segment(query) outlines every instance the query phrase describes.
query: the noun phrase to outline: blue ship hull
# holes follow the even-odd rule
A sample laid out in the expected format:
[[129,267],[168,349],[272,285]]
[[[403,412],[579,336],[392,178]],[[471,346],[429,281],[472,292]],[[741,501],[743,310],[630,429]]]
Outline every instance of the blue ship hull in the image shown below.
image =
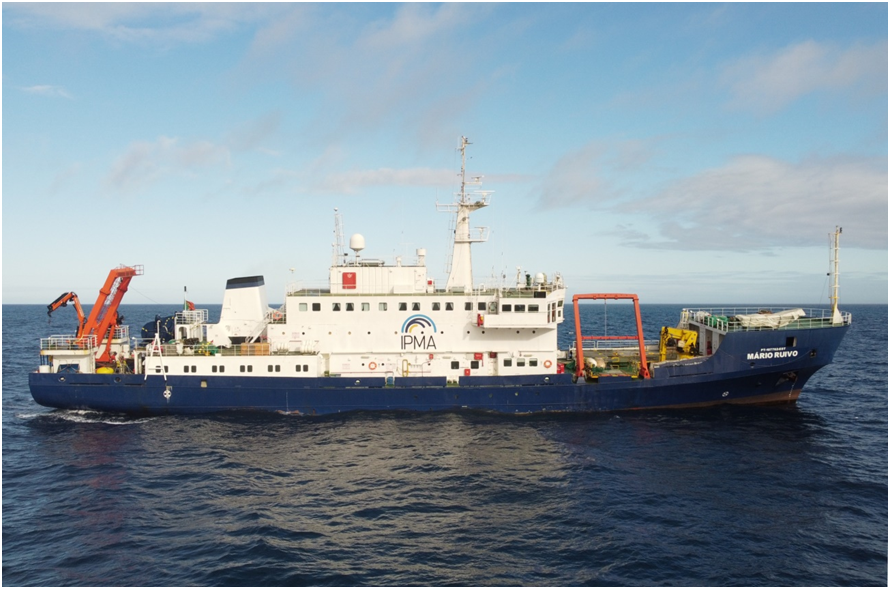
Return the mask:
[[[67,409],[85,409],[141,415],[194,414],[227,411],[261,411],[311,415],[380,410],[437,411],[469,409],[514,414],[557,412],[602,412],[639,409],[699,407],[729,403],[741,404],[794,403],[808,379],[820,368],[830,363],[849,325],[820,329],[736,332],[729,335],[714,355],[699,362],[657,366],[649,379],[626,376],[601,376],[594,382],[574,381],[571,374],[534,375],[518,377],[461,377],[459,385],[448,385],[445,378],[397,377],[391,385],[382,377],[324,377],[312,378],[200,375],[159,375],[30,373],[29,384],[34,399],[43,406]],[[783,354],[764,354],[757,351],[782,348]],[[786,347],[788,338],[795,338],[796,346]]]

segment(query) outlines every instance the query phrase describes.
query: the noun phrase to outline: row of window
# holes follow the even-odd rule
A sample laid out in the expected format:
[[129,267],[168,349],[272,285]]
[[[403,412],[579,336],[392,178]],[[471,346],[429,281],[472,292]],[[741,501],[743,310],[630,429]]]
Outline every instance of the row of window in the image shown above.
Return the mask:
[[[527,312],[540,312],[539,304],[501,304],[501,312]],[[332,311],[356,311],[356,304],[350,302],[332,302]],[[431,305],[431,311],[442,311],[442,304],[434,301]],[[388,311],[388,302],[378,302],[378,311]],[[411,302],[411,311],[422,311],[420,302]],[[444,311],[452,311],[456,309],[453,302],[445,302]],[[476,306],[478,311],[486,311],[488,304],[480,301]],[[408,302],[399,302],[398,311],[408,311]],[[309,310],[309,303],[301,302],[299,306],[299,311],[304,312]],[[370,311],[370,303],[363,302],[359,304],[362,311]],[[473,311],[473,302],[465,302],[464,311]],[[321,311],[321,303],[311,303],[312,311]],[[560,307],[563,301],[559,301]],[[496,310],[495,306],[492,311]]]
[[[529,367],[538,367],[538,359],[533,359],[517,358],[515,361],[517,367],[525,367],[527,362]],[[512,367],[513,365],[514,359],[510,358],[503,358],[503,367]],[[480,361],[476,360],[472,360],[470,363],[470,369],[478,369],[480,366]],[[460,369],[460,361],[451,361],[451,369]]]
[[[538,360],[533,358],[529,359],[522,358],[518,358],[514,360],[517,367],[526,367],[526,361],[529,367],[538,367]],[[213,365],[210,370],[214,373],[225,373],[225,365]],[[253,365],[240,365],[239,369],[241,373],[253,373]],[[267,372],[281,373],[281,365],[267,365]],[[295,367],[295,372],[309,372],[309,365],[301,365],[297,364]],[[197,369],[195,365],[187,365],[183,367],[185,373],[196,373]],[[503,358],[503,367],[512,367],[514,362],[513,358]],[[472,360],[470,363],[470,369],[480,369],[480,360]],[[451,361],[451,368],[456,370],[460,368],[460,361]],[[164,366],[164,371],[169,373],[169,367]]]
[[[225,365],[212,365],[211,370],[212,373],[225,373]],[[267,365],[267,371],[270,372],[281,373],[281,365]],[[298,363],[295,367],[295,372],[309,372],[309,365],[299,365]],[[253,365],[240,365],[239,369],[242,373],[246,372],[251,373],[253,372]],[[185,373],[196,373],[197,369],[195,365],[187,365],[183,367]],[[165,365],[165,371],[168,369]]]
[[[526,361],[529,367],[538,367],[538,359],[528,359],[520,358],[516,360],[516,367],[526,367]],[[295,372],[309,372],[309,365],[295,365]],[[253,373],[253,365],[240,365],[240,372]],[[281,365],[267,365],[267,371],[280,373],[281,369]],[[197,373],[196,366],[184,366],[184,373]],[[470,363],[470,369],[480,369],[480,361],[473,359]],[[225,372],[225,366],[212,366],[212,372],[217,373],[221,373]],[[503,367],[509,367],[513,366],[513,359],[503,359]],[[451,368],[456,370],[460,369],[460,361],[451,361]],[[164,365],[164,371],[169,373],[169,367]]]

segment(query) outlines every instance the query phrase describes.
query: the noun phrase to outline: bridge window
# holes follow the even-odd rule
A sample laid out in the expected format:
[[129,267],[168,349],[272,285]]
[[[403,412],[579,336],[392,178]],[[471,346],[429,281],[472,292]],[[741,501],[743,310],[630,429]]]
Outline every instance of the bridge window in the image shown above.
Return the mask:
[[339,311],[341,310],[341,306],[340,303],[333,303],[332,306],[332,310],[335,311]]
[[399,311],[407,311],[407,303],[403,302],[400,302],[399,305]]
[[512,305],[510,304],[503,304],[502,307],[502,312],[511,312],[512,310]]
[[525,312],[525,305],[523,304],[519,304],[515,305],[515,312]]
[[511,367],[512,365],[512,359],[508,358],[505,358],[503,362],[503,365],[506,367]]
[[468,311],[472,311],[472,303],[470,302],[466,302],[465,305],[465,310]]
[[346,311],[354,311],[354,303],[346,303]]
[[486,309],[486,303],[484,302],[479,302],[477,305],[477,309],[480,311],[485,311]]
[[432,305],[432,310],[435,311],[439,311],[440,309],[440,303],[436,302],[433,302]]
[[378,305],[378,310],[383,311],[387,311],[387,303],[385,302],[380,302]]
[[420,303],[419,302],[416,302],[412,303],[412,310],[415,311],[420,311],[421,309]]
[[362,302],[361,305],[361,310],[364,311],[369,311],[370,309],[370,304],[366,302]]
[[312,310],[315,311],[320,311],[321,309],[321,304],[319,303],[313,303],[312,306]]
[[451,368],[454,369],[459,369],[459,361],[452,361],[451,364]]
[[308,304],[304,302],[303,303],[299,303],[299,311],[304,312],[308,310]]
[[538,364],[538,360],[536,359],[530,359],[529,362],[529,366],[532,367],[536,367]]
[[528,311],[531,312],[539,312],[539,305],[536,304],[532,305],[530,304],[528,307]]
[[446,311],[453,311],[454,309],[454,304],[450,302],[447,302],[445,308]]

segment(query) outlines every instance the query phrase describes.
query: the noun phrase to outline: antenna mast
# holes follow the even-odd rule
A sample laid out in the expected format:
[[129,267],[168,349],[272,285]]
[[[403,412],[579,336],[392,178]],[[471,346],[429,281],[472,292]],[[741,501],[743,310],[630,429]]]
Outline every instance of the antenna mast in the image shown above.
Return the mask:
[[343,251],[344,247],[343,242],[343,238],[342,219],[340,214],[338,208],[334,208],[334,232],[335,240],[333,244],[332,263],[332,267],[339,266],[343,255]]
[[461,155],[461,182],[460,203],[465,204],[469,201],[466,192],[465,162],[466,158],[466,146],[471,144],[466,137],[462,136],[461,139],[461,145],[460,149]]
[[455,214],[453,242],[449,275],[445,290],[449,292],[472,292],[473,286],[471,253],[470,244],[487,241],[488,237],[488,227],[470,228],[469,217],[472,212],[489,205],[491,191],[473,190],[472,194],[467,192],[467,186],[480,186],[482,176],[476,176],[467,181],[466,176],[466,147],[471,144],[466,137],[461,137],[461,186],[455,202],[443,205],[437,203],[438,210]]
[[838,309],[839,291],[839,239],[842,232],[842,228],[836,225],[836,229],[833,235],[832,256],[832,271],[833,277],[832,294],[830,298],[832,302],[832,324],[838,324],[843,323],[843,320]]

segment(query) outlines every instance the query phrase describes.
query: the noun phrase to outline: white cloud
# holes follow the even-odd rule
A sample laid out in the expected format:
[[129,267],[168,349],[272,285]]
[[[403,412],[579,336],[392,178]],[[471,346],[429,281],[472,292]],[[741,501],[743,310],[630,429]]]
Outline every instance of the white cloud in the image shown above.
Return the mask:
[[786,245],[810,245],[822,243],[826,234],[837,225],[844,226],[846,242],[860,247],[880,249],[887,247],[888,179],[886,158],[815,158],[795,163],[764,156],[738,156],[724,165],[678,181],[655,196],[635,203],[634,212],[650,215],[659,222],[664,240],[636,241],[639,246],[696,250],[754,250]]
[[[616,224],[607,232],[627,245],[645,248],[692,250],[767,250],[772,247],[820,244],[835,225],[845,226],[845,242],[859,247],[881,249],[887,247],[888,209],[888,174],[886,157],[813,157],[796,163],[761,155],[738,156],[724,164],[672,182],[664,188],[649,188],[642,173],[652,155],[654,145],[646,142],[623,142],[610,149],[599,142],[594,142],[557,160],[538,188],[541,208],[576,207],[621,216],[632,216],[634,224]],[[641,231],[637,222],[656,227],[657,235]]]
[[597,144],[590,144],[581,149],[563,156],[555,164],[541,186],[540,204],[546,208],[567,206],[599,199],[607,200],[614,197],[614,193],[605,186],[605,182],[601,175],[601,159],[605,150]]
[[266,19],[284,9],[276,4],[229,3],[64,3],[6,3],[3,8],[4,22],[20,28],[45,28],[59,30],[77,30],[97,32],[110,39],[123,42],[167,45],[184,42],[204,42],[235,29],[242,24]]
[[[314,27],[312,21],[314,12],[311,5],[299,4],[288,7],[291,9],[260,25],[253,38],[248,51],[252,66],[255,65],[257,60],[264,57],[273,57],[292,45],[300,39],[313,34]],[[319,58],[324,58],[324,54],[320,54]]]
[[465,25],[468,12],[458,4],[444,4],[431,11],[427,6],[420,4],[406,4],[401,6],[390,21],[382,20],[372,24],[368,27],[357,45],[370,49],[395,50],[400,52],[409,47],[422,47],[431,43],[439,34],[446,33]]
[[409,135],[420,143],[450,141],[457,134],[452,125],[456,118],[474,105],[492,76],[493,65],[486,71],[493,35],[479,35],[475,27],[489,7],[467,4],[407,4],[403,5],[364,5],[344,11],[343,5],[333,5],[322,13],[313,7],[300,5],[258,30],[240,70],[240,76],[254,77],[266,75],[274,79],[284,71],[302,96],[308,92],[323,102],[316,124],[306,132],[327,142],[358,132],[383,129]]
[[68,99],[73,99],[73,96],[65,89],[63,87],[50,85],[36,85],[32,86],[20,88],[26,93],[52,97],[60,97]]
[[276,154],[273,150],[263,147],[263,143],[268,140],[277,132],[281,125],[282,115],[278,110],[242,124],[238,126],[226,136],[225,143],[234,151],[243,151],[255,149],[271,154]]
[[47,191],[48,195],[55,195],[62,192],[80,172],[82,167],[80,163],[74,163],[55,173]]
[[723,83],[729,87],[732,95],[730,106],[743,110],[751,110],[761,114],[769,114],[779,110],[801,97],[816,91],[829,91],[852,90],[872,95],[887,91],[888,48],[886,39],[870,45],[857,44],[845,49],[833,44],[821,43],[810,40],[789,46],[773,54],[749,56],[738,60],[725,66],[722,76]]
[[610,203],[630,196],[628,190],[623,186],[624,180],[651,159],[656,140],[649,141],[629,140],[617,140],[612,142],[594,141],[577,150],[566,154],[558,160],[536,190],[539,194],[539,203],[542,208],[554,208],[579,204]]
[[345,172],[327,174],[311,189],[342,194],[352,194],[359,193],[363,188],[382,186],[438,186],[445,187],[453,185],[455,180],[455,172],[451,170],[423,168],[399,169],[382,168],[374,170],[356,170]]
[[182,143],[179,139],[161,136],[154,142],[137,141],[131,144],[113,165],[105,180],[106,186],[123,193],[134,193],[142,191],[166,176],[190,172],[203,168],[229,163],[230,153],[227,147],[204,140]]
[[689,16],[685,26],[682,31],[687,34],[696,34],[703,30],[719,30],[732,27],[735,20],[742,18],[739,9],[742,5],[738,4],[723,4],[715,5],[702,3],[698,5],[701,9],[692,12]]
[[263,146],[264,142],[270,140],[281,126],[281,114],[276,111],[238,125],[220,141],[202,139],[184,140],[162,136],[153,142],[137,141],[131,143],[115,161],[105,179],[106,186],[125,193],[139,192],[165,177],[186,173],[194,173],[199,170],[230,165],[233,154],[248,151],[253,151],[275,156],[279,153]]

